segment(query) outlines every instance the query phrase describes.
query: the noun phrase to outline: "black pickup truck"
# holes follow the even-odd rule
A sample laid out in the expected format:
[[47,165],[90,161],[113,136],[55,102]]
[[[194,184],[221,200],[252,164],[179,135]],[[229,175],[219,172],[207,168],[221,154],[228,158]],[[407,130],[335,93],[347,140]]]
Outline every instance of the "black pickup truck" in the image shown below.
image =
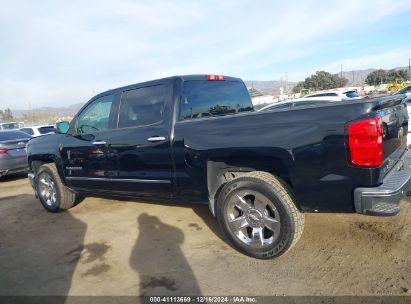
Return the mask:
[[166,78],[114,89],[95,96],[79,112],[71,122],[61,122],[56,125],[57,134],[36,138],[30,141],[27,147],[30,170],[29,177],[39,200],[48,211],[55,212],[71,208],[86,195],[109,195],[195,203],[207,203],[225,235],[235,248],[255,258],[267,258],[279,256],[291,248],[301,236],[304,224],[304,212],[323,212],[358,213],[377,216],[396,215],[399,211],[400,200],[409,193],[411,176],[405,161],[407,149],[408,116],[403,95],[379,98],[337,102],[322,101],[297,104],[291,109],[278,109],[271,111],[255,112],[245,84],[238,78],[213,75],[192,75]]

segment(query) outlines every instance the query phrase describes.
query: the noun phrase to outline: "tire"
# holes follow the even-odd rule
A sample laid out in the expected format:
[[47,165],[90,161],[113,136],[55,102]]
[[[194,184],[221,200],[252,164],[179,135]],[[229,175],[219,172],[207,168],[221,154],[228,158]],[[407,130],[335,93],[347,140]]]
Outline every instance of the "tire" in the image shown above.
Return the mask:
[[289,187],[277,177],[265,172],[253,171],[237,178],[224,185],[217,200],[216,217],[221,229],[234,248],[247,255],[260,259],[267,259],[277,257],[285,253],[295,245],[301,236],[304,228],[304,215],[296,206]]
[[63,211],[68,209],[79,203],[77,195],[69,189],[63,184],[57,171],[56,167],[54,163],[48,163],[40,166],[36,174],[36,191],[39,199],[44,208],[48,211],[54,213]]

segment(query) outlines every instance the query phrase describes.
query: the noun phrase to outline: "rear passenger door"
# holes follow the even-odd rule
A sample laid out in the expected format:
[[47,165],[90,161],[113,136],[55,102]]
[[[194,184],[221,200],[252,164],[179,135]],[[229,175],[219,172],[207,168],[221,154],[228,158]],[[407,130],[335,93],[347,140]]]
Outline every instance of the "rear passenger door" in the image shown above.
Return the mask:
[[173,91],[171,82],[163,82],[127,89],[122,92],[118,110],[118,116],[117,129],[112,132],[108,142],[108,151],[107,155],[109,162],[115,164],[115,168],[110,185],[113,191],[136,196],[153,197],[169,197],[171,193],[171,183],[172,165],[170,141],[171,115],[171,106]]

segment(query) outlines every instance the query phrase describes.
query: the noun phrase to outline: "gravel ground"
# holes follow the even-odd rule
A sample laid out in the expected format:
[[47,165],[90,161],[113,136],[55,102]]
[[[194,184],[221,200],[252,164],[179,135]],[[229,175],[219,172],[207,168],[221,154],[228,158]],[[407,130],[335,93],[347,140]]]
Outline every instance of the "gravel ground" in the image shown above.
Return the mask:
[[261,261],[244,256],[233,249],[225,242],[207,206],[165,204],[95,198],[88,198],[79,205],[66,212],[55,214],[47,213],[35,198],[26,178],[15,176],[0,180],[0,295],[227,295],[411,295],[411,207],[409,199],[402,201],[402,212],[394,217],[383,218],[341,214],[307,214],[305,230],[299,243],[287,254],[277,259]]

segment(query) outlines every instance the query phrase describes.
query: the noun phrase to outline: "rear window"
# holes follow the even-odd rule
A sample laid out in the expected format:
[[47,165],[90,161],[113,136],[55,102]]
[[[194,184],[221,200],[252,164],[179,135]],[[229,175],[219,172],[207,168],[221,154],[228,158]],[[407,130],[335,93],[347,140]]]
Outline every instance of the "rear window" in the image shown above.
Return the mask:
[[359,96],[358,94],[357,91],[348,91],[350,92],[346,92],[345,95],[350,98],[360,97]]
[[326,103],[327,102],[325,102],[321,100],[311,100],[309,101],[299,101],[294,103],[294,106],[295,108],[298,107],[313,106]]
[[32,129],[30,128],[24,128],[19,130],[30,135],[34,135],[34,133]]
[[282,109],[291,108],[293,107],[293,103],[277,103],[279,104],[274,104],[269,107],[268,107],[262,110],[264,111],[268,111]]
[[23,132],[19,131],[13,131],[1,132],[0,130],[0,141],[12,140],[17,139],[27,139],[31,138],[31,136]]
[[54,132],[54,127],[52,126],[48,126],[46,127],[42,127],[38,128],[38,129],[40,133],[41,134],[45,134],[49,133]]
[[186,120],[234,114],[242,112],[254,111],[252,103],[248,92],[245,86],[242,82],[226,81],[196,81],[185,81],[183,84],[183,94],[180,106],[180,120]]
[[2,123],[1,125],[1,129],[8,130],[17,129],[19,128],[19,124],[14,122],[10,123]]
[[306,97],[338,97],[338,94],[336,93],[320,93],[318,94],[313,94]]

